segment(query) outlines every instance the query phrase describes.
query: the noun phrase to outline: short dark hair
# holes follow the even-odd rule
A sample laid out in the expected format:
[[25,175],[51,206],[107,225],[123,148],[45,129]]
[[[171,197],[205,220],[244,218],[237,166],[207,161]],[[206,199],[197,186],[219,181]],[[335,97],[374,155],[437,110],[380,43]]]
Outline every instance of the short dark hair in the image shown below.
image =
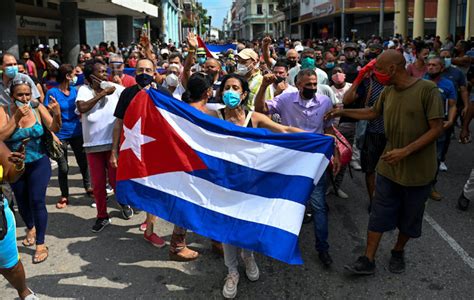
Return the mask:
[[13,53],[6,52],[2,54],[0,58],[1,63],[3,66],[4,60],[4,59],[6,56],[10,56],[15,58],[16,59],[15,55],[11,54]]
[[278,60],[275,64],[272,69],[276,68],[277,67],[284,67],[288,72],[288,63],[287,63],[285,59],[285,61],[281,60]]
[[307,76],[317,76],[316,71],[315,73],[314,69],[303,69],[299,71],[296,77],[295,83],[299,81],[302,77]]
[[19,59],[18,61],[17,59],[17,65],[22,65],[26,70],[27,68],[26,62],[22,59]]
[[168,57],[168,61],[177,57],[179,58],[180,62],[182,62],[182,57],[179,53],[175,52],[171,53]]
[[245,105],[247,104],[250,92],[249,85],[246,79],[242,76],[235,73],[231,73],[226,75],[222,78],[221,83],[219,90],[219,94],[222,95],[224,91],[225,85],[227,80],[234,78],[240,81],[243,92],[244,93],[246,93],[246,97],[242,101],[241,105]]
[[58,69],[56,80],[58,83],[62,83],[67,80],[66,75],[72,73],[74,69],[74,67],[70,64],[62,64]]
[[186,91],[182,96],[182,101],[188,103],[192,103],[200,101],[202,96],[205,91],[212,87],[212,80],[209,75],[199,72],[197,72],[190,76],[187,84]]
[[83,73],[85,78],[89,83],[91,83],[91,79],[90,78],[96,68],[97,68],[96,65],[101,65],[106,66],[105,62],[101,60],[96,59],[92,59],[85,62]]

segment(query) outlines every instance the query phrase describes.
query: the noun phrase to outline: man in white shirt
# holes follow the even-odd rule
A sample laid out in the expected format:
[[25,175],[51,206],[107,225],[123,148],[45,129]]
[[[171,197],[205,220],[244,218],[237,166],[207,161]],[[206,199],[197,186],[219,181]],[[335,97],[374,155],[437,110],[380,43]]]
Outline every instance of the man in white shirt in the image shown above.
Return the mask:
[[289,77],[288,81],[290,85],[295,85],[295,79],[300,70],[305,69],[314,69],[317,75],[317,84],[322,84],[329,85],[329,81],[326,72],[316,67],[315,58],[315,53],[314,49],[310,48],[305,48],[301,54],[301,64],[294,67],[289,70]]
[[[124,87],[107,81],[107,66],[101,61],[95,60],[90,62],[86,63],[84,70],[85,77],[89,84],[81,86],[78,91],[76,102],[77,111],[81,114],[81,118],[84,142],[84,147],[89,165],[94,197],[96,202],[97,214],[97,219],[95,224],[92,228],[92,232],[101,232],[106,226],[110,224],[110,220],[107,211],[106,174],[108,174],[108,179],[111,186],[115,189],[116,175],[116,169],[111,166],[109,162],[112,148],[112,134],[115,120],[114,113],[120,95]],[[130,217],[130,211],[133,212],[129,206],[122,206],[122,213],[126,219]]]

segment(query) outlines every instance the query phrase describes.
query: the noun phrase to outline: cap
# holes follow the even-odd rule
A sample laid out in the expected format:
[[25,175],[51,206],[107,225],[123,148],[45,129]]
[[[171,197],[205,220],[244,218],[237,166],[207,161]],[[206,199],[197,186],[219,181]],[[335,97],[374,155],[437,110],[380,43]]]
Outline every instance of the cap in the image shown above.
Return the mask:
[[301,45],[296,45],[294,49],[296,50],[294,51],[301,52],[304,50],[304,47]]
[[48,59],[49,64],[51,65],[56,69],[58,69],[60,67],[58,63],[55,61],[51,59]]
[[370,44],[369,44],[368,48],[372,50],[383,50],[383,46],[380,44],[372,43]]
[[206,55],[206,52],[204,48],[203,47],[199,47],[198,49],[197,47],[196,55]]
[[255,60],[253,61],[258,61],[258,54],[253,50],[249,48],[245,48],[236,55],[240,58],[245,60],[250,59]]
[[45,48],[43,44],[39,44],[38,47],[38,49],[44,49]]
[[160,54],[169,54],[169,50],[167,48],[163,48],[162,50],[161,48]]
[[390,48],[395,47],[395,43],[393,41],[389,41],[387,47]]
[[358,45],[354,43],[350,42],[351,43],[347,43],[345,44],[343,49],[345,50],[345,49],[349,48],[358,49]]

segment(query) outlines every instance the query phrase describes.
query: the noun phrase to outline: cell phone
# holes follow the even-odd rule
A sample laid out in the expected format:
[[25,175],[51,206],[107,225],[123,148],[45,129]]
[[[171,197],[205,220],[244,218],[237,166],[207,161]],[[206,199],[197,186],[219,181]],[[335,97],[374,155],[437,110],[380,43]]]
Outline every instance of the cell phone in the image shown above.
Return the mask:
[[26,138],[22,140],[21,143],[20,147],[19,147],[17,152],[19,152],[20,153],[25,151],[26,144],[31,140],[30,138]]

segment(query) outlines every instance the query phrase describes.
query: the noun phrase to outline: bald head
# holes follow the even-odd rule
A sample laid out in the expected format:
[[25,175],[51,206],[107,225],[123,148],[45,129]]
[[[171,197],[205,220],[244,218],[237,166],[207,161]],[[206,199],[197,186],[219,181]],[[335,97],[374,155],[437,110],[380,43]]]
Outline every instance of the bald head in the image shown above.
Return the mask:
[[392,65],[394,65],[398,68],[406,69],[405,68],[406,61],[403,55],[398,51],[393,49],[390,49],[385,51],[377,57],[376,67],[379,68],[383,68],[381,69],[387,68]]

